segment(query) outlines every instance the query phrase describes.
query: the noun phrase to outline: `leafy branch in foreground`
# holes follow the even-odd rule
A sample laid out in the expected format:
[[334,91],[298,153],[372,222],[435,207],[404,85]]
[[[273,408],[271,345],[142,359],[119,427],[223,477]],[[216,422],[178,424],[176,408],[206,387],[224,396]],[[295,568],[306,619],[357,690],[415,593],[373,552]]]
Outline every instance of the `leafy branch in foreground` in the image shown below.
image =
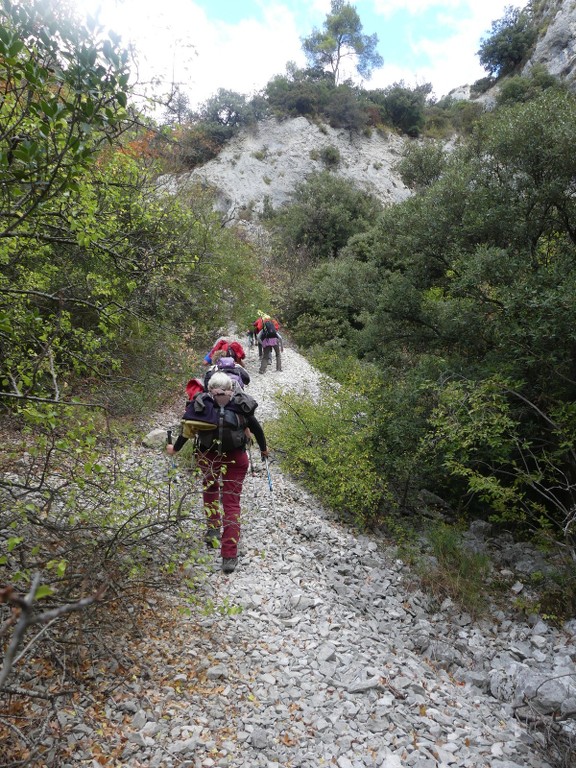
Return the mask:
[[[29,426],[11,436],[0,465],[0,563],[4,574],[0,605],[0,641],[4,657],[0,687],[10,695],[10,705],[2,710],[0,733],[13,754],[23,754],[32,743],[43,755],[42,733],[56,715],[51,705],[55,698],[70,697],[82,687],[82,669],[94,663],[103,654],[107,657],[117,641],[119,621],[126,632],[137,632],[138,608],[151,598],[180,594],[195,609],[202,604],[206,557],[200,532],[203,522],[200,487],[192,483],[177,483],[163,457],[143,453],[135,458],[133,448],[122,455],[115,449],[120,437],[109,430],[100,416],[80,417],[78,410],[36,405],[24,414]],[[22,711],[31,714],[26,726],[18,722]]]

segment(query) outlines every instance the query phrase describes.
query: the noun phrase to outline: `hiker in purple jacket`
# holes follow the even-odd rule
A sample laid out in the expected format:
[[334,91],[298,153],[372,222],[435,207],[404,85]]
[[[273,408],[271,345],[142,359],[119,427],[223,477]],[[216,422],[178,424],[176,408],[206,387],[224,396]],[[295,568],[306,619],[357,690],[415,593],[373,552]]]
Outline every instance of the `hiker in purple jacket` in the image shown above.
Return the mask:
[[257,336],[258,343],[262,345],[263,352],[260,364],[259,373],[264,375],[268,365],[271,361],[272,350],[274,350],[276,358],[276,371],[282,371],[281,356],[281,352],[283,352],[283,339],[278,329],[280,324],[269,316],[262,317],[262,327]]

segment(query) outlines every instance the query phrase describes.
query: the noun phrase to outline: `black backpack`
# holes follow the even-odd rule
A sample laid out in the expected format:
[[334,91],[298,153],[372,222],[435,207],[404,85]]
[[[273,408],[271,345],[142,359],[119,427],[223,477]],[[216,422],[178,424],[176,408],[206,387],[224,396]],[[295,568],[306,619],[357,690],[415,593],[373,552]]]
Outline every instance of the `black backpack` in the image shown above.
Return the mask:
[[219,408],[214,402],[208,393],[201,393],[188,403],[184,417],[182,435],[187,436],[192,436],[185,433],[185,428],[189,425],[196,433],[197,447],[201,450],[213,450],[220,453],[245,447],[247,442],[245,431],[248,421],[247,417],[255,412],[257,402],[243,391],[235,395],[225,408]]
[[278,338],[277,331],[273,321],[270,319],[265,321],[264,321],[262,329],[262,338]]

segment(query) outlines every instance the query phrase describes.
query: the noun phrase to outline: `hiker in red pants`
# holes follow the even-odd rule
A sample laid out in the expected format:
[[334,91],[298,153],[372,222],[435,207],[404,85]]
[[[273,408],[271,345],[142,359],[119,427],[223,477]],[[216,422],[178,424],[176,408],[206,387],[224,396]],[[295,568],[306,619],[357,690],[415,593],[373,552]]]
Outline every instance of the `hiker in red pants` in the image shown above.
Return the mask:
[[[204,539],[209,548],[220,545],[223,573],[232,573],[238,564],[238,544],[240,536],[240,501],[243,484],[249,465],[246,449],[249,435],[253,435],[257,442],[263,459],[268,456],[264,432],[254,413],[258,403],[243,391],[234,391],[233,381],[224,373],[216,372],[209,378],[208,391],[199,393],[187,404],[183,422],[197,425],[196,463],[202,472],[203,482],[203,498],[207,527]],[[188,438],[180,434],[175,444],[167,446],[167,452],[172,455],[181,449]]]

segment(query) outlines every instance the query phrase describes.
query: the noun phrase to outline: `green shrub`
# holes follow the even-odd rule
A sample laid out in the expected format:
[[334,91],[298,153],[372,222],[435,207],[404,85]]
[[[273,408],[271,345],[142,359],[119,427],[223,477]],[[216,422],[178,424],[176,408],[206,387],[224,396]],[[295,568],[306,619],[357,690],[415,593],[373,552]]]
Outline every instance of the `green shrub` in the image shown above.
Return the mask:
[[321,496],[328,506],[345,516],[351,515],[357,524],[363,525],[383,503],[387,496],[386,484],[376,471],[372,458],[373,421],[363,409],[368,408],[368,402],[350,391],[326,380],[321,384],[322,394],[319,403],[297,394],[279,395],[280,418],[267,427],[270,441],[277,449],[283,466],[301,480],[314,492]]
[[104,402],[113,416],[128,416],[153,412],[161,407],[163,397],[169,397],[179,385],[182,390],[192,363],[192,350],[184,349],[180,336],[166,325],[132,321],[126,323],[124,335],[116,350],[116,356],[122,360],[121,369],[116,373],[112,372],[104,379],[98,382],[94,394],[99,402]]
[[565,84],[556,77],[548,72],[545,66],[541,65],[536,65],[531,70],[527,77],[518,75],[507,79],[503,81],[496,99],[497,106],[501,106],[512,103],[525,102],[537,97],[544,91],[551,89],[558,91],[566,90]]
[[443,146],[440,142],[428,142],[424,143],[411,143],[406,146],[402,159],[397,163],[397,168],[405,185],[412,189],[418,189],[425,188],[433,184],[440,176],[446,164],[446,155]]
[[320,157],[326,168],[331,169],[338,167],[341,161],[341,156],[339,151],[337,147],[331,145],[322,148],[320,152]]

